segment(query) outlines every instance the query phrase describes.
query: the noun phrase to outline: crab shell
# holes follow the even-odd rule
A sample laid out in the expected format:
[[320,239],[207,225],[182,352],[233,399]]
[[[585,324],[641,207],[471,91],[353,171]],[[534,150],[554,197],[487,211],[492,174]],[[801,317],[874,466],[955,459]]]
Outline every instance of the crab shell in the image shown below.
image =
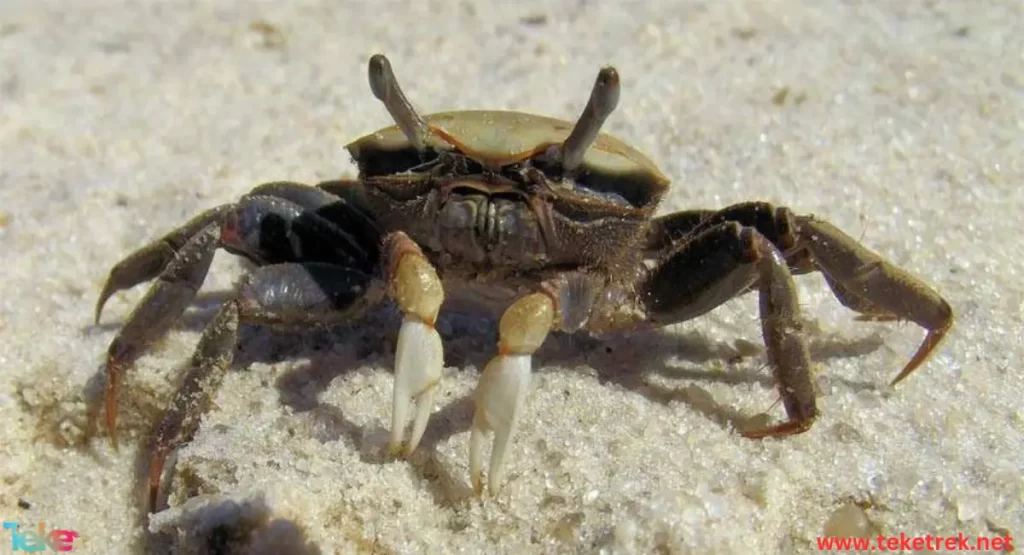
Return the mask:
[[[514,111],[472,110],[434,113],[423,117],[430,131],[425,146],[436,151],[456,151],[491,170],[497,171],[504,167],[526,161],[562,144],[573,129],[573,124],[563,120]],[[648,157],[619,139],[602,133],[587,150],[576,177],[586,176],[587,187],[598,193],[614,193],[628,201],[632,208],[650,215],[667,189],[670,181]],[[399,126],[391,126],[357,139],[346,147],[361,169],[374,165],[368,161],[416,152]]]

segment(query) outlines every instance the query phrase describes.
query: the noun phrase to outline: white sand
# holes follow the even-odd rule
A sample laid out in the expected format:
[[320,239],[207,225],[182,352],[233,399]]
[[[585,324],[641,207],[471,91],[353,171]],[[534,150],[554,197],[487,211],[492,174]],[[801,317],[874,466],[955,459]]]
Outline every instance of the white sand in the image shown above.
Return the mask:
[[[250,529],[222,523],[256,521],[251,548],[292,552],[697,552],[742,553],[811,552],[831,515],[861,504],[869,534],[1024,534],[1024,408],[1021,234],[1024,130],[1024,6],[1018,1],[838,2],[811,0],[613,3],[497,2],[339,3],[151,2],[136,7],[102,0],[27,0],[0,3],[0,381],[0,518],[78,530],[77,554],[145,551],[148,528],[182,543],[185,552]],[[767,411],[777,397],[763,362],[754,296],[734,301],[705,318],[658,334],[609,342],[553,337],[536,360],[536,377],[501,497],[481,502],[470,494],[467,449],[472,387],[492,348],[491,332],[454,317],[442,325],[451,352],[425,446],[409,461],[383,458],[389,415],[394,313],[337,335],[246,333],[241,354],[194,442],[180,452],[168,510],[147,523],[140,513],[136,469],[147,424],[164,405],[201,329],[242,269],[229,255],[219,255],[195,310],[129,377],[121,405],[124,446],[117,452],[101,437],[79,448],[84,402],[109,342],[145,288],[114,296],[99,327],[91,326],[93,304],[108,268],[122,256],[207,207],[233,199],[258,182],[276,179],[313,181],[353,172],[342,145],[389,122],[367,87],[364,62],[374,51],[388,52],[408,94],[421,109],[512,108],[573,119],[583,105],[598,66],[613,62],[623,75],[623,98],[607,129],[647,152],[677,183],[661,211],[763,198],[828,218],[941,290],[959,315],[955,330],[926,366],[895,390],[886,387],[923,336],[916,326],[859,323],[835,301],[818,275],[798,279],[820,372],[822,417],[809,433],[777,442],[739,438],[734,422]]]

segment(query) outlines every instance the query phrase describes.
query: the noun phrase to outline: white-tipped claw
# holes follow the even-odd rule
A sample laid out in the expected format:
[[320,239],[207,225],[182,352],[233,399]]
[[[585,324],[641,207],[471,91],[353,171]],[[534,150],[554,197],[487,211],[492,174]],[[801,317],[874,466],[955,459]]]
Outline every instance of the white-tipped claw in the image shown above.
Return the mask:
[[488,487],[492,496],[498,492],[502,479],[506,452],[520,412],[524,404],[531,375],[531,354],[508,354],[495,356],[485,368],[479,382],[475,396],[476,408],[471,430],[470,445],[470,467],[473,486],[478,495],[483,491],[482,464],[484,433],[494,430],[494,440],[488,474]]
[[[396,353],[392,424],[389,446],[389,450],[394,456],[403,453],[407,456],[415,450],[422,437],[433,406],[434,393],[440,380],[443,366],[443,351],[440,335],[433,327],[412,316],[406,316],[403,320],[398,336]],[[402,448],[403,436],[408,423],[410,410],[414,402],[416,407],[411,433],[408,443]]]

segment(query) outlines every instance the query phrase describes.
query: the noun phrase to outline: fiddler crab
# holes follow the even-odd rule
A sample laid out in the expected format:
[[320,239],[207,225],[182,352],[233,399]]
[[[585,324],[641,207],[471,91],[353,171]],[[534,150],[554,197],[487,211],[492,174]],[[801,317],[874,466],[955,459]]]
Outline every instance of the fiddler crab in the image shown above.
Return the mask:
[[386,57],[377,54],[369,60],[369,85],[397,124],[354,141],[346,147],[360,170],[357,178],[333,180],[312,186],[291,182],[271,182],[258,186],[236,202],[211,208],[114,265],[96,304],[96,322],[112,293],[157,278],[109,346],[103,404],[105,427],[114,443],[119,383],[125,370],[183,314],[203,282],[218,247],[256,263],[204,329],[184,381],[157,428],[150,457],[149,505],[155,504],[167,455],[192,439],[234,356],[240,324],[311,326],[352,321],[389,297],[404,314],[396,345],[390,452],[408,455],[416,449],[428,423],[443,368],[442,340],[434,325],[449,290],[471,291],[500,315],[497,352],[483,370],[476,391],[469,447],[471,481],[478,494],[483,492],[485,433],[494,432],[486,483],[492,494],[499,490],[513,432],[522,413],[531,375],[531,358],[551,331],[603,333],[653,329],[693,319],[744,293],[757,290],[765,351],[788,420],[741,434],[753,439],[808,431],[818,414],[809,355],[793,275],[820,271],[839,301],[866,319],[910,320],[927,330],[926,338],[892,383],[903,380],[926,360],[953,324],[951,305],[922,281],[879,256],[828,222],[764,202],[745,202],[717,210],[689,210],[653,217],[670,182],[643,153],[599,130],[618,104],[621,83],[614,68],[599,71],[588,102],[576,123],[514,111],[455,111],[419,116],[401,90]]

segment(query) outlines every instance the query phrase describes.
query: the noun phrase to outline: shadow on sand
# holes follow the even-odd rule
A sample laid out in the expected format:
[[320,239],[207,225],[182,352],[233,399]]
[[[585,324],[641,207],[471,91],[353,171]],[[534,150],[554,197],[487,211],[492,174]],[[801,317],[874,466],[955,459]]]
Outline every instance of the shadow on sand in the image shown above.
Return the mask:
[[[707,383],[756,384],[769,390],[775,383],[766,369],[735,368],[745,359],[763,356],[761,347],[710,341],[697,331],[613,335],[599,340],[584,335],[552,334],[533,360],[538,372],[567,371],[559,368],[583,367],[592,369],[600,382],[617,385],[661,404],[683,403],[724,427],[738,428],[748,418],[732,408],[718,404],[702,389],[693,385],[676,389],[650,381],[651,375]],[[305,332],[281,332],[249,326],[242,330],[232,370],[241,372],[255,362],[274,362],[295,358],[309,361],[280,376],[274,384],[282,404],[301,414],[312,416],[319,441],[346,440],[359,449],[364,462],[381,464],[391,460],[384,452],[360,448],[368,431],[347,417],[342,408],[323,403],[318,399],[332,382],[366,365],[391,366],[400,316],[394,307],[386,304],[354,324]],[[164,516],[153,515],[166,524],[155,533],[147,533],[134,551],[154,553],[180,552],[199,553],[320,553],[319,549],[306,541],[297,523],[272,517],[262,498],[241,503],[229,500],[173,508],[178,519],[172,526]],[[418,450],[409,459],[410,466],[430,491],[439,506],[453,506],[473,497],[472,489],[463,478],[451,475],[449,465],[438,457],[437,446],[454,435],[470,430],[474,400],[468,395],[443,403],[433,415]],[[445,365],[450,367],[481,369],[491,357],[498,333],[495,320],[479,316],[445,313],[437,323],[445,345]],[[854,341],[812,338],[810,348],[815,361],[869,354],[883,345],[882,336],[874,334]],[[219,305],[229,298],[229,293],[201,294],[177,327],[201,331]],[[139,451],[136,474],[139,507],[144,507],[149,477],[148,447]],[[102,367],[88,387],[87,397],[95,400],[104,380]],[[150,430],[159,422],[159,408],[147,405],[148,418]],[[167,460],[165,485],[173,479],[174,454]],[[150,515],[140,509],[139,526],[148,531]],[[874,389],[874,384],[849,382],[854,389]],[[104,324],[92,329],[116,329],[119,324]]]

